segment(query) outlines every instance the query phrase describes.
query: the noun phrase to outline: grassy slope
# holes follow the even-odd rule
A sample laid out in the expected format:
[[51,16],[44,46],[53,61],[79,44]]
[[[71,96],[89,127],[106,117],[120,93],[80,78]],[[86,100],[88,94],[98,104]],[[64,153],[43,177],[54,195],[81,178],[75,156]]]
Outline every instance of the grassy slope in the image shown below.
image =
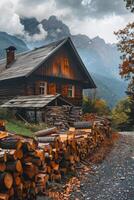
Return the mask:
[[33,135],[31,134],[37,131],[44,129],[47,127],[45,123],[35,124],[31,123],[30,125],[30,123],[26,123],[22,121],[16,119],[8,109],[6,109],[0,108],[0,120],[4,120],[6,123],[6,129],[10,132],[12,132],[20,135],[32,137]]
[[6,122],[6,128],[9,132],[16,133],[16,134],[30,137],[33,137],[33,133],[35,132],[46,128],[46,124],[43,123],[39,124],[25,124],[24,122],[16,120],[11,119],[7,119]]
[[6,125],[6,129],[10,132],[13,132],[20,135],[32,137],[32,132],[29,127],[28,129],[25,125],[25,124],[19,122],[19,123],[16,121],[7,121]]

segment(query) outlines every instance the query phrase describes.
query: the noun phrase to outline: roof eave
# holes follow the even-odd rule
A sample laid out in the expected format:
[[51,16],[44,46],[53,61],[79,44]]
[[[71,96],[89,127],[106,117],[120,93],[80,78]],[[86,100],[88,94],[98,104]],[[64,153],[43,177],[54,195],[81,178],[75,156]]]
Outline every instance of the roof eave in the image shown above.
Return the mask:
[[89,73],[83,62],[76,49],[70,37],[68,37],[68,42],[69,40],[70,44],[72,47],[79,61],[83,67],[84,70],[88,78],[90,83],[88,84],[91,85],[93,86],[91,87],[90,85],[90,88],[97,88],[96,84],[95,83]]

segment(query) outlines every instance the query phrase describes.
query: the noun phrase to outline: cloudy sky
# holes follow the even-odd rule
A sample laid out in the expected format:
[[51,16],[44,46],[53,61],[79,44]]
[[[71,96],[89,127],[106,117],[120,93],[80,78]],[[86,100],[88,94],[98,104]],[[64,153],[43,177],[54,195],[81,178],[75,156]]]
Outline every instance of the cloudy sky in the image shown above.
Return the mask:
[[0,11],[1,15],[0,20],[0,31],[5,31],[11,34],[23,34],[23,27],[20,23],[19,16],[32,17],[36,17],[39,21],[45,18],[48,19],[51,15],[55,15],[70,27],[72,34],[82,33],[87,35],[92,38],[98,35],[103,38],[104,38],[106,42],[110,42],[111,43],[116,42],[116,38],[113,33],[119,29],[124,27],[128,22],[134,21],[134,16],[131,12],[126,10],[124,0],[0,0]]

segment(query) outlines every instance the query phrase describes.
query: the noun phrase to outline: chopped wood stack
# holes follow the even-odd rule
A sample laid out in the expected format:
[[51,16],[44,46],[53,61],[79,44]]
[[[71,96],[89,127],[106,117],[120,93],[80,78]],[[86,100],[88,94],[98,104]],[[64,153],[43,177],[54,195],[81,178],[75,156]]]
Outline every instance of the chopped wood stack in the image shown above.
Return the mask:
[[69,118],[70,106],[49,106],[45,109],[47,109],[46,112],[45,120],[48,125],[51,126],[55,126],[62,131],[64,131],[68,130],[69,126],[69,122],[68,124]]
[[[77,160],[78,160],[77,155],[74,155],[77,153],[76,148],[76,142],[72,140],[74,136],[74,135],[62,134],[58,134],[56,128],[51,128],[46,130],[40,131],[35,133],[36,138],[37,136],[38,146],[40,150],[41,148],[44,152],[47,171],[47,173],[49,176],[49,180],[54,181],[60,181],[63,174],[63,177],[68,171],[73,170],[75,169],[75,165]],[[67,138],[70,137],[69,139]]]
[[76,106],[70,107],[72,106],[67,106],[63,105],[65,106],[47,106],[46,110],[46,114],[45,119],[46,123],[50,126],[55,126],[62,132],[64,132],[68,130],[71,124],[71,126],[72,126],[74,122],[80,121],[81,120],[82,112],[81,108],[79,107],[74,107]]
[[26,139],[19,136],[15,136],[10,134],[7,136],[0,140],[0,159],[0,180],[2,184],[3,182],[3,187],[0,187],[0,199],[17,199],[17,200],[26,198],[31,200],[36,198],[35,187],[35,177],[37,173],[38,175],[38,168],[41,163],[40,158],[36,153],[36,142],[32,139],[26,138]]
[[7,200],[12,199],[17,200],[21,200],[25,199],[30,200],[36,199],[37,195],[42,194],[46,194],[47,190],[47,186],[49,182],[60,182],[62,177],[66,175],[66,173],[71,171],[75,171],[77,163],[85,159],[94,152],[108,134],[110,130],[109,125],[105,120],[101,121],[95,121],[93,124],[85,122],[79,122],[75,124],[75,126],[68,131],[64,133],[59,133],[56,127],[51,128],[39,131],[34,134],[35,138],[26,138],[15,135],[5,132],[0,132],[0,200]]
[[70,111],[69,118],[69,123],[71,126],[75,123],[74,122],[80,121],[82,117],[82,111],[81,107],[79,107],[73,106]]

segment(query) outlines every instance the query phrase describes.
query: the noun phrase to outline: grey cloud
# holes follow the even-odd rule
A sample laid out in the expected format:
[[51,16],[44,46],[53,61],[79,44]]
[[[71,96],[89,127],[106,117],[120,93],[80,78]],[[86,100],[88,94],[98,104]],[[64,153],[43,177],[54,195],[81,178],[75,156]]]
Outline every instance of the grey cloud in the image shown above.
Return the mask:
[[[67,9],[69,10],[69,14],[67,15],[71,15],[78,18],[79,19],[87,17],[94,18],[101,18],[112,15],[124,15],[128,13],[127,9],[126,9],[124,0],[20,0],[18,4],[22,5],[23,9],[25,6],[26,10],[34,9],[33,10],[33,14],[35,11],[36,7],[40,5],[44,8],[47,3],[48,7],[47,9],[52,11],[52,15],[57,9],[59,11]],[[55,2],[56,6],[56,8],[50,8],[49,5],[53,2]],[[66,15],[63,17],[71,17]]]
[[123,0],[55,0],[57,4],[57,6],[61,8],[66,7],[70,8],[72,10],[72,14],[76,15],[78,17],[85,17],[87,16],[95,18],[101,17],[102,18],[106,16],[115,14],[116,15],[122,15],[127,13],[127,8],[126,10],[125,4]]
[[49,1],[47,0],[19,0],[19,4],[22,4],[24,6],[30,6],[32,9],[32,6],[37,6],[35,5],[44,4],[42,3]]
[[123,0],[100,0],[102,1],[98,0],[92,0],[90,6],[91,4],[91,8],[93,8],[95,13],[99,15],[97,16],[102,15],[102,16],[105,15],[110,14],[121,15],[127,13],[127,11],[125,7],[125,4]]

